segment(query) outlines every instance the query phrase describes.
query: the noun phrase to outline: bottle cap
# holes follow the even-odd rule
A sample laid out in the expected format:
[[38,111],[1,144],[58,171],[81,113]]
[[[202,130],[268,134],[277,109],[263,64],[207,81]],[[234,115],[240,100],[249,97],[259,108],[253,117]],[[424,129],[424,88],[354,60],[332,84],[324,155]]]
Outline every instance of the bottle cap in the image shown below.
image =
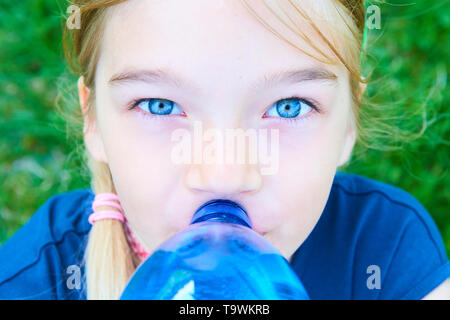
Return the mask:
[[252,226],[250,220],[245,210],[237,203],[233,201],[225,199],[215,199],[205,203],[197,209],[192,218],[191,223],[192,224],[208,220],[209,221],[217,221],[233,223],[242,225],[252,229]]

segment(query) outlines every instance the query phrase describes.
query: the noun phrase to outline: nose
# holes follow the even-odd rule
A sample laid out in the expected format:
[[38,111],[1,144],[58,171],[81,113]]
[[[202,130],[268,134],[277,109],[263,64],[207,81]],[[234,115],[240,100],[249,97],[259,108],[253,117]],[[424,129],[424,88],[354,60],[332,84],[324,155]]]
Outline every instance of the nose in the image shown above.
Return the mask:
[[232,197],[246,192],[249,193],[255,192],[260,189],[262,181],[258,168],[254,165],[248,164],[193,164],[189,166],[186,176],[186,183],[189,188],[193,190],[209,193],[215,197]]
[[[202,153],[198,162],[198,159],[188,166],[186,176],[186,185],[193,190],[206,192],[216,197],[232,197],[244,192],[248,193],[255,192],[261,188],[262,180],[258,163],[254,161],[254,157],[249,156],[255,152],[250,144],[241,145],[230,143],[225,143],[212,146],[207,144],[200,148],[205,151],[209,146],[211,153]],[[217,157],[208,158],[208,154],[213,154]]]

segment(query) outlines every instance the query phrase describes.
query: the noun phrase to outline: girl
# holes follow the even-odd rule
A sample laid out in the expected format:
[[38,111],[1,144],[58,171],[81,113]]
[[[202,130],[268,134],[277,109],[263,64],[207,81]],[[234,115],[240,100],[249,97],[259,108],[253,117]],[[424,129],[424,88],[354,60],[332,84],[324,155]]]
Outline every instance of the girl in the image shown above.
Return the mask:
[[[193,213],[202,203],[215,198],[229,199],[240,203],[247,211],[255,231],[267,238],[292,265],[312,299],[397,299],[450,298],[450,266],[440,234],[427,211],[409,194],[395,187],[359,176],[337,172],[337,168],[348,161],[357,137],[365,130],[359,126],[360,102],[365,86],[360,64],[365,12],[363,0],[289,0],[285,1],[213,0],[165,1],[143,0],[88,0],[73,2],[80,10],[80,28],[66,30],[66,57],[79,76],[78,90],[87,160],[92,174],[92,190],[81,190],[53,196],[0,250],[0,298],[12,299],[117,299],[137,266],[166,239],[188,225]],[[239,129],[266,130],[276,133],[273,144],[279,166],[270,174],[261,174],[262,162],[249,163],[190,161],[181,164],[175,161],[173,133],[177,130],[193,135],[197,123],[204,129],[233,132]],[[223,150],[226,155],[233,151],[228,145]]]

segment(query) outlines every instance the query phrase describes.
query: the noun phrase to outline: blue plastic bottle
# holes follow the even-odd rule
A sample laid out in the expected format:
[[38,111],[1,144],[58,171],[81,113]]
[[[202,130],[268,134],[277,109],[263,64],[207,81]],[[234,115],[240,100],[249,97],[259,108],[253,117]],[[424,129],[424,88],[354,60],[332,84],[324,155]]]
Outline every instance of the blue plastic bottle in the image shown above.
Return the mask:
[[291,299],[304,300],[309,299],[305,289],[285,258],[264,237],[252,230],[250,221],[244,209],[235,202],[219,199],[206,202],[196,211],[189,226],[166,241],[145,261],[137,269],[121,295],[121,299],[137,299],[168,300],[175,299],[214,300],[265,300]]

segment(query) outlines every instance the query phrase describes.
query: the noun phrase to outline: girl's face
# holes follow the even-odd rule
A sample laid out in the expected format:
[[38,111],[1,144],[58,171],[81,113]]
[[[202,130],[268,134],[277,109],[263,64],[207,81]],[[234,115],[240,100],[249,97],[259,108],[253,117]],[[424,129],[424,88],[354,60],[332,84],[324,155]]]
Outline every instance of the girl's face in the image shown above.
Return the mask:
[[[148,250],[152,251],[167,238],[188,225],[195,210],[206,201],[217,198],[226,198],[238,202],[246,209],[255,230],[266,238],[288,259],[311,232],[325,207],[336,168],[347,160],[354,144],[355,134],[351,119],[351,94],[348,71],[342,66],[324,64],[292,47],[265,28],[236,0],[147,1],[132,0],[110,8],[102,40],[95,80],[95,125],[85,133],[85,140],[89,151],[95,159],[109,164],[116,189],[132,229]],[[258,130],[266,130],[268,141],[274,143],[269,174],[264,174],[262,162],[228,163],[178,163],[173,156],[174,148],[180,143],[172,141],[172,133],[177,129],[184,129],[194,137],[194,126],[201,122],[203,132],[215,128],[224,133],[225,129]],[[261,0],[251,4],[267,21],[277,24],[279,30],[298,46],[312,52],[311,47],[294,35],[264,8]],[[80,80],[80,99],[88,91]],[[272,128],[278,133],[278,145],[273,134]],[[313,42],[321,43],[316,36],[310,35]],[[203,149],[207,148],[209,141],[203,141]],[[165,100],[154,103],[156,98]]]

